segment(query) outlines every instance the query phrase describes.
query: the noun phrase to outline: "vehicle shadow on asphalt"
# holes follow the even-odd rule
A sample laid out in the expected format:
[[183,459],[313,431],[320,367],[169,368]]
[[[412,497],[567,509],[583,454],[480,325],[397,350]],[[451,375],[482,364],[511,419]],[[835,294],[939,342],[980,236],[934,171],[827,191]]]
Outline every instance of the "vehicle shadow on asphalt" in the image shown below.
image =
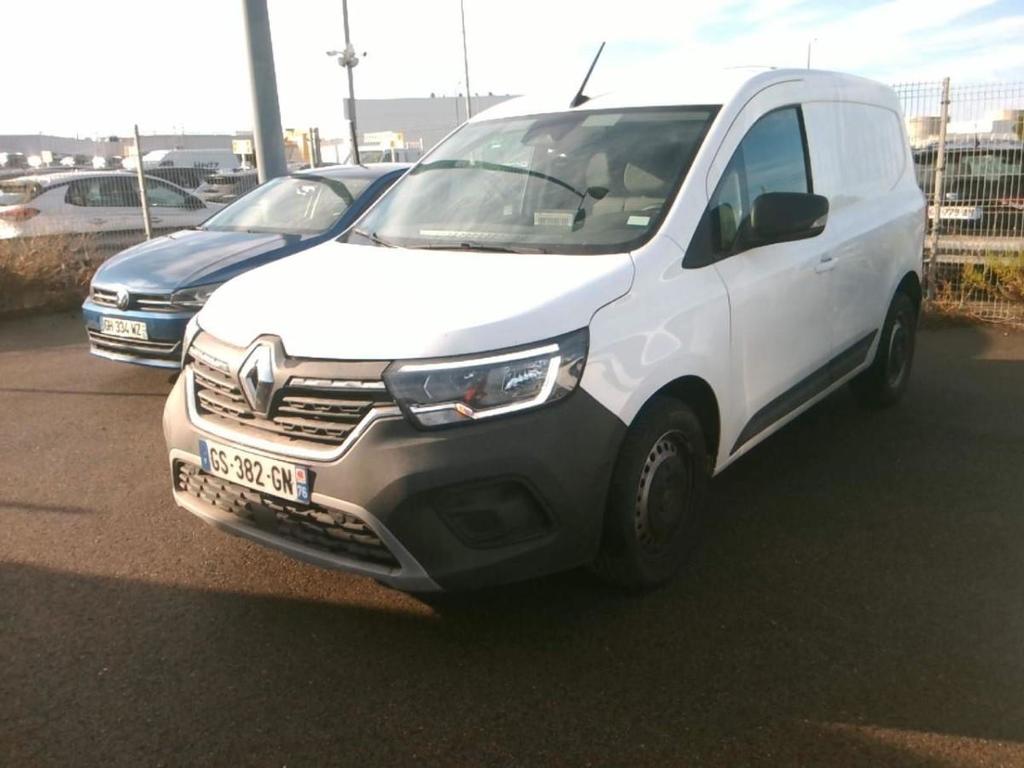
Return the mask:
[[[423,603],[337,574],[310,570],[311,578],[331,599],[267,596],[72,574],[26,564],[0,562],[0,658],[5,659],[0,744],[7,763],[325,764],[536,765],[851,765],[1022,764],[1024,760],[1024,569],[1020,479],[1024,442],[1020,395],[1024,388],[1024,336],[1016,359],[987,359],[985,337],[972,328],[944,330],[920,357],[907,401],[893,411],[863,411],[845,390],[823,402],[715,479],[705,543],[674,583],[640,596],[605,590],[580,572]],[[360,599],[346,600],[346,583]]]

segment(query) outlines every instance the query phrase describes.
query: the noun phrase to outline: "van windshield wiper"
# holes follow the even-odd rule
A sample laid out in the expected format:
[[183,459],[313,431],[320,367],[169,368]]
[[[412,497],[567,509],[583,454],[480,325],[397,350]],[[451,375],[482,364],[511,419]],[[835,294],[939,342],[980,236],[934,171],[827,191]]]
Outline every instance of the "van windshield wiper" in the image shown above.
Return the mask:
[[459,250],[523,254],[534,253],[549,253],[546,249],[538,247],[520,246],[515,247],[471,242],[459,242],[457,243],[445,243],[441,244],[435,243],[408,247],[420,250]]
[[352,232],[373,242],[374,244],[390,248],[398,247],[393,244],[379,237],[376,232],[370,232],[357,228],[353,228]]

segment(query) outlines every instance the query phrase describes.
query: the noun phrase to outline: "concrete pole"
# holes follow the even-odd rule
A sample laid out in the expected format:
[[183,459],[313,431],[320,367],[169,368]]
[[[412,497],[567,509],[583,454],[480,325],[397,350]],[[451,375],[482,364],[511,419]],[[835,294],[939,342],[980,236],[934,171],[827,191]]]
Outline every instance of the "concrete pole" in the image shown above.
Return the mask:
[[466,37],[466,29],[464,7],[464,0],[460,0],[460,7],[462,26],[462,36],[464,59],[465,82],[466,92],[466,102],[467,120],[472,117],[471,95],[468,62],[468,51]]
[[253,131],[254,145],[259,182],[285,175],[287,171],[269,21],[267,0],[242,0],[245,25],[254,119]]
[[134,134],[137,162],[137,174],[143,218],[144,228],[147,240],[152,239],[152,228],[148,202],[148,194],[145,184],[145,177],[142,158],[143,154],[138,126],[136,123],[134,126]]
[[352,147],[352,160],[355,165],[361,165],[358,144],[357,135],[353,69],[358,62],[351,45],[350,38],[347,0],[343,0],[342,6],[345,42],[345,52],[342,62],[346,69],[349,94],[347,104],[347,117],[350,129],[350,139]]

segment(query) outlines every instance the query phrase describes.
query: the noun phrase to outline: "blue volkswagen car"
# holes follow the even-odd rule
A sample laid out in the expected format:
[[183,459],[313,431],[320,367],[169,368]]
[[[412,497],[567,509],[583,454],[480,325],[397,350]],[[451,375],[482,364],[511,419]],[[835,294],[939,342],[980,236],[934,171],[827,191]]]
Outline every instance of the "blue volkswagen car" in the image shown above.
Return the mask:
[[179,368],[182,338],[187,324],[217,287],[243,272],[306,249],[342,234],[409,167],[404,164],[376,164],[369,166],[337,166],[313,169],[270,180],[213,215],[198,227],[180,231],[133,246],[106,261],[96,273],[82,311],[93,354],[113,360],[164,368]]

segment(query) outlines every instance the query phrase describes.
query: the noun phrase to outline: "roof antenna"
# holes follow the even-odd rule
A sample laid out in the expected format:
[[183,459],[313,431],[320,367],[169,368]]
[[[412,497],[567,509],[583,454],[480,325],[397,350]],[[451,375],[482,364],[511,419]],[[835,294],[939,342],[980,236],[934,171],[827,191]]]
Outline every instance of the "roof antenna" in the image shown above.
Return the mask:
[[577,93],[570,104],[570,108],[574,108],[579,106],[589,100],[589,97],[585,96],[583,92],[586,86],[606,43],[602,42]]

